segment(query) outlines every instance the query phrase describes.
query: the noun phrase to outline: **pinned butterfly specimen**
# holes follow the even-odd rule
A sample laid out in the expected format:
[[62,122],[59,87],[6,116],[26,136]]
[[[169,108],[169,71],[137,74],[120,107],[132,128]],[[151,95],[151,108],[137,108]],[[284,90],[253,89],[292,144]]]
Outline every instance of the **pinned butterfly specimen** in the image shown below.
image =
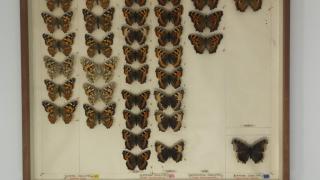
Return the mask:
[[158,79],[158,83],[160,87],[160,88],[164,89],[168,87],[168,85],[172,85],[176,90],[181,84],[181,79],[183,72],[183,71],[182,67],[179,67],[171,73],[169,73],[164,70],[160,68],[157,68],[156,71],[156,76]]
[[172,128],[174,132],[176,132],[180,130],[182,125],[182,122],[184,114],[183,111],[179,111],[174,113],[175,114],[169,115],[166,114],[162,111],[156,111],[155,114],[155,118],[158,123],[158,127],[160,131],[165,132],[169,127]]
[[52,58],[48,56],[45,56],[43,59],[45,63],[45,67],[47,68],[47,71],[51,79],[53,79],[59,75],[62,74],[66,77],[69,78],[71,77],[73,70],[73,63],[74,57],[72,56],[67,57],[63,62],[58,62],[56,61]]
[[151,153],[150,149],[139,154],[134,154],[128,151],[122,151],[123,159],[126,160],[126,165],[129,170],[133,170],[137,167],[141,170],[145,170],[147,167],[149,158],[150,158]]
[[69,56],[72,50],[72,46],[74,42],[75,34],[76,33],[70,33],[61,40],[58,40],[53,37],[52,36],[47,34],[43,34],[43,38],[45,41],[45,43],[48,47],[48,51],[51,56],[55,56],[55,55],[58,51],[63,53],[65,56]]
[[107,82],[112,78],[115,67],[116,69],[116,64],[119,58],[113,57],[104,62],[103,64],[98,64],[89,59],[85,58],[81,59],[81,63],[83,67],[83,69],[86,73],[86,76],[91,83],[94,83],[99,77],[103,77],[106,83]]
[[73,101],[68,103],[62,107],[55,105],[55,104],[48,101],[43,101],[42,104],[46,112],[48,112],[48,120],[53,124],[56,122],[58,117],[62,117],[62,118],[65,123],[65,124],[69,124],[71,121],[73,117],[73,114],[76,109],[76,107],[78,103],[77,101]]
[[140,6],[144,6],[145,5],[147,0],[125,0],[125,5],[129,7],[133,6],[134,3],[135,5],[135,3],[139,5]]
[[216,8],[218,4],[219,0],[192,0],[194,5],[196,9],[201,10],[207,5],[210,9],[211,10]]
[[112,97],[114,92],[115,84],[116,83],[112,82],[108,84],[101,88],[95,87],[94,85],[87,83],[84,84],[83,87],[84,90],[86,95],[88,96],[88,100],[92,105],[94,104],[100,99],[105,103],[107,103],[111,101]]
[[86,7],[91,10],[92,10],[95,4],[98,5],[100,5],[103,9],[107,9],[109,7],[110,1],[111,0],[86,0]]
[[181,24],[181,16],[183,12],[183,7],[184,6],[180,5],[174,8],[174,9],[169,11],[164,8],[159,6],[155,7],[154,12],[155,10],[155,15],[157,16],[159,25],[163,27],[164,27],[170,22],[177,26]]
[[102,111],[101,112],[94,109],[95,108],[87,104],[84,104],[83,107],[85,111],[85,115],[87,116],[87,126],[92,129],[98,124],[102,124],[101,123],[107,128],[109,128],[112,126],[113,122],[113,115],[115,114],[116,104],[114,103],[109,103],[111,104],[107,104],[106,108]]
[[223,15],[223,11],[217,11],[210,14],[206,15],[202,13],[194,11],[188,12],[196,30],[202,33],[207,26],[210,30],[210,32],[216,31],[218,29],[221,19]]
[[179,67],[181,63],[181,57],[183,53],[183,49],[182,46],[179,46],[172,51],[168,51],[163,48],[157,48],[155,49],[156,57],[157,57],[159,61],[158,62],[160,67],[165,68],[170,64],[175,67]]
[[147,129],[138,134],[136,134],[124,129],[122,132],[122,136],[125,141],[125,145],[128,150],[132,150],[135,146],[139,146],[142,150],[147,148],[148,144],[148,140],[150,136],[151,132],[151,130],[149,129]]
[[42,17],[47,26],[48,31],[51,33],[53,33],[56,29],[60,29],[61,28],[64,33],[68,32],[71,23],[72,15],[73,17],[73,13],[71,10],[70,12],[66,12],[63,16],[59,17],[56,17],[50,14],[44,12],[42,13],[41,14]]
[[106,32],[111,30],[114,13],[115,9],[114,8],[110,8],[104,12],[101,16],[97,16],[91,12],[89,10],[85,9],[82,10],[84,18],[86,30],[90,33],[97,29],[101,29]]
[[157,90],[155,91],[154,92],[155,98],[157,102],[157,105],[160,110],[164,110],[170,107],[174,110],[176,111],[180,109],[182,102],[182,100],[184,96],[184,90],[180,90],[176,92],[173,94],[167,94],[161,91]]
[[140,26],[144,25],[145,23],[149,13],[149,9],[147,8],[140,9],[138,10],[134,10],[131,8],[123,8],[122,10],[127,24],[131,26],[135,23],[136,23]]
[[235,3],[237,10],[242,11],[240,12],[245,12],[248,7],[250,6],[253,10],[254,11],[259,11],[257,10],[261,9],[262,5],[262,0],[234,0],[235,2]]
[[49,97],[52,101],[56,100],[57,96],[62,96],[67,100],[69,100],[71,98],[73,89],[74,88],[75,80],[76,80],[75,78],[71,78],[62,84],[57,84],[52,81],[48,80],[49,79],[44,80],[44,82],[48,91],[48,95]]
[[47,6],[50,11],[52,11],[57,7],[61,6],[61,8],[62,8],[64,12],[66,12],[70,9],[72,1],[73,0],[47,0]]
[[144,93],[138,94],[134,94],[129,92],[125,90],[122,90],[122,96],[125,101],[125,105],[127,109],[132,109],[135,105],[139,107],[141,110],[146,108],[147,102],[147,101],[150,95],[150,91],[149,90],[142,92]]
[[179,5],[181,1],[182,0],[158,0],[158,3],[163,6],[164,6],[168,3],[170,2],[175,6]]
[[135,29],[128,26],[123,26],[122,29],[123,35],[125,36],[125,40],[127,44],[131,45],[136,41],[139,45],[143,45],[144,44],[146,40],[146,36],[148,35],[149,30],[149,26],[145,26],[140,28]]
[[155,30],[156,36],[158,37],[158,41],[159,45],[164,46],[168,43],[172,42],[172,45],[177,46],[180,42],[180,37],[182,33],[183,29],[183,27],[182,26],[178,26],[171,30],[166,30],[165,28],[161,27],[156,27]]
[[87,53],[89,57],[93,57],[97,54],[96,53],[100,54],[102,53],[107,58],[111,56],[112,52],[112,48],[110,47],[113,43],[114,34],[113,33],[109,33],[101,42],[99,42],[90,35],[88,34],[85,35],[85,44],[88,46]]
[[135,81],[137,81],[142,84],[146,82],[146,80],[148,72],[149,66],[147,65],[145,65],[138,69],[134,69],[130,66],[129,65],[125,65],[124,68],[124,73],[126,76],[126,81],[128,84],[132,84]]
[[190,34],[188,37],[191,43],[194,47],[195,51],[200,54],[203,54],[206,49],[208,50],[209,54],[215,53],[220,43],[223,38],[223,35],[221,34],[215,34],[207,37],[197,34]]
[[249,159],[250,158],[256,163],[262,162],[264,157],[264,153],[266,149],[267,143],[268,145],[268,140],[264,138],[257,141],[252,144],[250,144],[240,139],[236,138],[232,140],[232,145],[233,143],[234,150],[237,154],[237,157],[239,161],[245,164]]
[[137,61],[142,64],[146,62],[148,50],[150,48],[146,45],[138,49],[134,49],[128,46],[123,46],[123,52],[125,55],[125,59],[128,64],[132,64],[133,62]]
[[157,153],[158,160],[163,163],[167,161],[170,157],[171,158],[176,162],[180,162],[182,160],[183,156],[182,151],[183,153],[184,147],[184,143],[183,141],[179,141],[171,147],[167,146],[160,142],[156,142],[155,145],[155,149]]
[[126,121],[126,127],[131,130],[132,129],[136,126],[138,126],[142,129],[146,128],[148,124],[149,110],[150,109],[146,109],[142,111],[138,114],[135,114],[127,110],[124,110],[123,112],[123,116]]

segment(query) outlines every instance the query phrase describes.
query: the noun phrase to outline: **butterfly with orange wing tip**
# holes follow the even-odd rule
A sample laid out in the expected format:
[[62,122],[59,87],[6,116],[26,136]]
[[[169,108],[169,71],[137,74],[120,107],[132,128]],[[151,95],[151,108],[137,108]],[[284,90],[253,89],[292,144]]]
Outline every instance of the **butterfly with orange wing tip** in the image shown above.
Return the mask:
[[70,9],[72,1],[73,0],[47,0],[47,6],[50,11],[52,11],[57,7],[61,6],[61,8],[62,8],[64,12],[66,12]]
[[73,13],[71,10],[70,12],[66,12],[63,16],[60,17],[56,17],[50,14],[46,13],[45,12],[41,13],[41,15],[44,21],[47,26],[48,31],[51,33],[52,33],[56,30],[54,29],[59,29],[61,28],[64,33],[68,32],[68,31],[70,27],[71,21],[73,14]]
[[158,38],[158,42],[160,46],[164,46],[171,41],[172,45],[177,46],[180,42],[180,37],[182,33],[183,29],[183,27],[182,26],[178,26],[171,30],[167,30],[164,28],[160,27],[156,27],[155,30],[156,35]]
[[149,12],[149,9],[147,8],[136,10],[131,9],[133,8],[123,8],[122,10],[127,24],[131,26],[135,23],[136,23],[140,26],[144,25],[148,16]]
[[113,43],[114,34],[112,33],[110,33],[100,42],[95,39],[90,35],[89,34],[85,34],[85,43],[88,47],[87,52],[88,56],[92,58],[93,57],[97,54],[96,53],[100,54],[102,53],[105,57],[109,58],[112,54],[112,50],[111,46]]
[[113,122],[113,115],[115,114],[116,104],[117,103],[109,103],[111,104],[107,104],[106,108],[102,111],[101,112],[94,109],[95,108],[87,104],[84,104],[83,107],[85,111],[85,115],[87,116],[87,126],[92,129],[98,124],[102,124],[101,123],[107,128],[109,128],[112,126]]
[[182,153],[184,149],[184,142],[182,141],[180,141],[175,144],[171,147],[167,146],[162,143],[157,141],[155,144],[155,149],[157,153],[158,160],[163,163],[167,161],[170,157],[171,158],[177,163],[181,161],[183,157],[183,155]]
[[236,5],[237,10],[242,11],[240,12],[245,12],[246,10],[249,6],[254,10],[252,11],[259,11],[257,10],[261,9],[262,5],[262,0],[234,0]]
[[138,4],[140,6],[144,6],[145,5],[147,0],[125,0],[125,5],[129,7],[133,6],[134,3]]
[[129,92],[125,90],[122,90],[122,96],[125,101],[125,105],[127,109],[132,109],[135,105],[139,107],[141,110],[145,108],[147,104],[147,100],[148,100],[150,95],[150,91],[148,90],[145,91],[139,94],[134,94]]
[[194,5],[196,9],[201,10],[207,5],[209,6],[210,10],[215,9],[217,7],[219,0],[192,0]]
[[170,2],[175,6],[179,5],[181,1],[182,0],[158,0],[158,3],[163,6],[164,6],[168,3]]
[[223,11],[217,11],[213,13],[206,15],[202,13],[194,11],[188,12],[196,30],[202,33],[207,26],[210,30],[210,32],[212,32],[218,29],[221,19],[223,15]]
[[143,150],[147,148],[148,144],[148,139],[150,138],[151,130],[149,129],[143,130],[141,133],[137,134],[136,134],[124,129],[123,131],[122,129],[122,136],[125,141],[125,143],[126,149],[131,150],[136,146],[138,146]]
[[183,71],[182,67],[180,67],[176,69],[171,73],[169,73],[164,70],[160,68],[157,68],[156,71],[156,76],[158,79],[158,83],[160,88],[164,89],[168,87],[168,85],[172,85],[175,89],[179,88],[181,84],[181,79],[183,72]]
[[123,112],[123,116],[126,121],[126,127],[131,130],[132,129],[136,126],[138,126],[142,129],[146,128],[148,124],[149,110],[150,109],[146,109],[142,111],[138,114],[135,114],[127,110],[124,110]]
[[180,46],[171,51],[168,51],[162,48],[157,48],[155,49],[156,57],[157,57],[159,61],[158,62],[160,67],[164,68],[171,64],[171,65],[175,67],[175,68],[180,66],[181,62],[181,57],[183,53],[183,49],[182,46]]
[[114,13],[115,9],[114,8],[110,8],[104,12],[101,16],[97,16],[93,14],[93,13],[86,9],[84,9],[82,10],[84,18],[86,30],[90,33],[97,29],[101,29],[106,32],[111,30]]
[[76,107],[78,103],[77,101],[73,101],[68,103],[62,107],[60,107],[48,101],[43,101],[42,104],[46,112],[48,112],[48,120],[53,124],[56,122],[58,117],[62,117],[62,118],[65,123],[65,124],[69,124],[71,121],[73,117],[73,113],[76,109]]
[[148,50],[150,48],[146,45],[142,47],[141,47],[138,49],[134,49],[128,46],[123,46],[123,52],[125,55],[125,59],[128,64],[132,64],[135,61],[137,61],[142,64],[146,62]]
[[158,6],[154,8],[155,14],[157,16],[159,25],[163,27],[164,27],[168,24],[167,23],[171,22],[176,26],[180,25],[181,23],[181,16],[183,12],[183,6],[181,5],[178,6],[173,9],[174,10],[169,11],[162,7]]
[[137,167],[141,170],[145,170],[147,167],[149,158],[150,158],[151,153],[150,149],[139,154],[134,154],[128,151],[122,151],[123,159],[126,160],[126,165],[129,170],[133,170]]
[[178,91],[177,91],[173,94],[167,94],[159,90],[155,90],[154,93],[155,98],[157,102],[157,105],[160,110],[164,110],[170,107],[174,110],[176,111],[180,109],[182,104],[182,102],[184,95],[184,90],[182,89]]
[[182,126],[182,122],[184,114],[183,111],[179,111],[174,113],[175,114],[169,115],[166,114],[162,111],[156,111],[155,114],[155,118],[158,123],[158,127],[160,131],[165,132],[169,127],[173,129],[174,132],[176,132],[180,130]]
[[88,99],[89,103],[93,105],[94,104],[100,99],[105,103],[107,103],[111,101],[112,97],[114,92],[115,84],[116,83],[112,82],[108,84],[101,88],[95,87],[94,85],[87,83],[84,84],[83,87],[84,90],[86,95],[88,96]]
[[98,64],[89,59],[85,58],[81,59],[81,63],[86,74],[86,76],[91,83],[94,83],[99,77],[103,77],[106,83],[107,82],[112,78],[113,74],[114,71],[116,67],[116,63],[118,62],[118,58],[117,57],[113,57],[111,58],[110,58],[103,63],[102,64]]
[[86,0],[86,7],[91,10],[92,10],[95,4],[100,5],[103,9],[107,9],[109,7],[110,1],[111,0]]
[[238,161],[243,163],[246,164],[250,157],[256,164],[263,161],[264,157],[264,153],[266,149],[267,143],[268,145],[268,140],[265,138],[263,138],[257,141],[253,144],[251,145],[240,139],[236,138],[232,140],[232,143],[234,147],[234,149],[237,154]]
[[139,45],[143,45],[145,43],[149,30],[149,26],[146,26],[135,29],[128,26],[123,26],[122,28],[122,32],[125,37],[125,40],[127,44],[131,45],[136,41]]
[[75,34],[76,33],[70,33],[61,40],[58,40],[54,38],[50,35],[46,34],[43,34],[43,38],[45,41],[45,43],[48,47],[48,51],[51,56],[54,57],[58,51],[63,53],[65,56],[69,56],[72,50],[72,46],[74,42]]
[[68,78],[68,80],[71,76],[73,71],[73,63],[74,57],[72,56],[67,57],[63,62],[58,62],[56,61],[52,58],[48,56],[45,56],[43,59],[45,63],[45,67],[47,68],[47,71],[51,79],[53,79],[56,77],[61,74]]
[[188,37],[191,43],[194,47],[195,51],[200,54],[203,54],[206,49],[208,50],[209,54],[215,53],[220,43],[223,38],[223,35],[221,34],[216,34],[206,37],[199,34],[190,34]]
[[128,65],[125,65],[124,68],[124,73],[126,76],[126,81],[128,84],[132,84],[134,81],[138,81],[141,85],[142,84],[146,82],[149,66],[147,65],[145,65],[138,69],[135,69]]
[[56,100],[57,96],[62,96],[67,100],[71,99],[72,93],[76,79],[74,78],[72,78],[66,81],[62,84],[57,84],[52,81],[48,80],[49,79],[44,80],[44,82],[48,91],[48,95],[49,97],[52,101]]

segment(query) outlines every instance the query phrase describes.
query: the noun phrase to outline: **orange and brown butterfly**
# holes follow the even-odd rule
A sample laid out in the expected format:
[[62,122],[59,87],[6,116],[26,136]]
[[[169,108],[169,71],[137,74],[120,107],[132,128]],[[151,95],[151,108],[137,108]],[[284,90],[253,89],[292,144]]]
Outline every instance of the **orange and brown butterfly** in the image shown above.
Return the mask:
[[58,62],[52,58],[48,56],[45,56],[43,59],[45,63],[45,67],[47,68],[47,71],[51,79],[53,79],[59,75],[61,74],[68,78],[68,79],[72,77],[71,76],[73,71],[73,65],[74,57],[72,56],[67,57],[63,62]]
[[148,100],[150,95],[150,91],[148,90],[145,91],[139,94],[134,94],[125,90],[122,90],[122,96],[125,101],[125,105],[127,109],[132,109],[134,106],[138,106],[141,110],[145,108],[147,104],[147,100]]
[[168,87],[168,85],[172,85],[175,89],[179,88],[181,84],[181,79],[183,72],[183,71],[182,67],[180,67],[176,69],[171,73],[168,73],[168,72],[160,68],[157,68],[156,71],[156,76],[158,79],[158,83],[160,88],[164,89]]
[[207,26],[210,30],[210,32],[216,31],[218,29],[221,19],[223,15],[223,11],[217,11],[207,15],[196,11],[191,11],[190,10],[189,15],[193,23],[196,30],[202,33]]
[[141,170],[145,170],[146,169],[148,165],[148,161],[150,157],[151,153],[150,149],[139,154],[134,154],[128,151],[122,151],[123,159],[126,160],[126,165],[129,170],[135,170],[136,166],[137,167]]
[[203,36],[199,34],[190,34],[188,37],[191,43],[194,47],[195,51],[200,54],[203,54],[206,49],[208,50],[209,54],[215,53],[220,43],[223,38],[223,35],[221,34],[217,34],[211,35],[207,37]]
[[126,81],[128,84],[132,84],[134,81],[138,81],[141,85],[142,84],[146,82],[149,66],[147,65],[145,65],[138,69],[135,69],[128,65],[124,65],[124,73],[126,77]]
[[165,132],[168,128],[172,128],[174,132],[176,132],[180,130],[182,126],[182,122],[184,114],[181,110],[174,113],[175,114],[169,115],[166,114],[162,111],[156,111],[155,114],[155,118],[158,124],[158,127],[160,131]]
[[106,32],[111,30],[114,13],[115,9],[113,7],[108,9],[100,16],[97,16],[92,12],[86,9],[84,9],[82,10],[84,18],[86,30],[90,33],[97,29],[101,29]]
[[182,102],[184,95],[184,91],[185,90],[181,89],[172,94],[168,94],[164,92],[159,90],[155,90],[154,93],[155,98],[157,102],[157,105],[160,110],[164,110],[170,107],[175,111],[180,110],[182,103]]
[[138,146],[143,150],[147,148],[148,146],[148,140],[150,137],[151,131],[150,129],[146,129],[141,132],[142,133],[136,134],[134,133],[124,129],[122,132],[122,136],[125,141],[125,143],[126,149],[131,150],[136,146]]
[[122,28],[122,32],[125,37],[125,40],[127,44],[131,45],[135,42],[136,42],[140,45],[143,45],[145,42],[146,41],[149,30],[149,26],[145,26],[138,28],[134,28],[127,26],[123,26]]
[[137,114],[131,112],[127,110],[124,110],[123,112],[123,116],[126,121],[126,127],[131,130],[132,129],[136,126],[138,126],[142,129],[146,128],[148,124],[149,110],[150,109],[146,109],[144,110],[143,110]]
[[58,117],[62,117],[62,118],[65,123],[65,124],[69,124],[71,121],[73,117],[73,114],[76,109],[76,107],[78,103],[77,101],[72,101],[68,103],[62,107],[58,106],[53,103],[52,103],[49,101],[43,101],[42,104],[46,112],[48,112],[48,120],[53,124],[57,121]]
[[158,0],[159,5],[165,6],[167,3],[171,2],[173,6],[181,5],[180,4],[181,0]]
[[181,16],[183,12],[183,7],[184,6],[180,5],[171,10],[167,10],[163,7],[158,6],[154,8],[155,14],[157,16],[159,25],[164,27],[170,22],[177,26],[181,24]]
[[107,9],[109,7],[110,1],[111,0],[86,0],[86,7],[91,10],[92,10],[95,5],[100,5],[103,9]]
[[72,2],[72,0],[47,0],[47,6],[50,11],[53,11],[55,8],[60,6],[64,12],[66,12],[70,9]]
[[171,65],[175,67],[175,68],[180,66],[182,59],[181,57],[183,53],[183,49],[182,46],[180,46],[171,51],[169,51],[163,48],[159,48],[159,47],[155,49],[156,57],[158,58],[158,62],[160,67],[164,68],[171,64]]
[[162,163],[166,162],[169,158],[172,158],[177,163],[181,161],[183,157],[183,153],[182,155],[184,148],[184,141],[180,140],[182,141],[180,141],[176,143],[172,146],[168,146],[158,141],[155,144],[155,149],[157,153],[158,161],[162,162]]
[[123,52],[125,55],[125,59],[128,64],[132,64],[133,62],[137,61],[142,64],[146,62],[148,50],[150,48],[146,45],[142,47],[141,47],[138,49],[134,49],[131,47],[127,46],[123,46]]
[[235,3],[237,10],[242,11],[240,12],[245,12],[248,7],[250,6],[253,10],[253,11],[257,11],[261,9],[262,5],[262,0],[234,0],[235,2]]
[[149,9],[148,8],[138,9],[140,10],[135,10],[131,8],[123,8],[122,10],[127,24],[131,26],[135,23],[136,23],[140,26],[144,25],[145,23],[149,13]]
[[112,33],[110,33],[100,42],[93,37],[89,34],[85,34],[85,44],[88,46],[87,53],[90,58],[94,57],[97,53],[100,54],[102,53],[105,57],[109,58],[112,54],[112,50],[111,46],[113,43],[114,34]]
[[41,15],[44,21],[47,26],[48,31],[51,33],[53,33],[56,29],[60,29],[65,33],[67,33],[70,27],[71,21],[73,14],[73,13],[71,10],[70,12],[66,12],[63,16],[59,17],[56,17],[48,13],[43,12]]
[[219,0],[192,0],[194,5],[196,9],[201,10],[206,6],[208,6],[210,9],[211,10],[216,8],[218,4]]
[[66,35],[63,39],[59,40],[55,39],[53,36],[44,33],[43,36],[43,40],[44,38],[45,43],[48,47],[48,51],[51,56],[55,56],[58,51],[63,53],[65,56],[69,56],[72,50],[72,46],[74,42],[74,39],[76,34],[74,33],[70,33]]
[[74,78],[72,78],[66,81],[62,84],[57,84],[52,81],[47,79],[45,80],[44,81],[45,84],[47,89],[49,98],[53,101],[59,96],[61,97],[62,96],[67,100],[69,100],[71,98],[74,86],[76,79]]
[[128,8],[129,7],[133,6],[133,4],[138,4],[140,6],[144,6],[145,5],[147,0],[125,0],[125,4]]
[[100,99],[105,103],[109,103],[111,101],[114,91],[115,87],[115,83],[113,82],[110,83],[101,88],[99,88],[91,84],[87,83],[84,84],[83,87],[84,90],[86,95],[88,96],[88,99],[89,103],[93,105],[94,104]]
[[116,104],[117,103],[110,103],[109,105],[108,103],[103,111],[98,111],[93,107],[87,104],[84,104],[83,107],[85,111],[85,115],[87,116],[87,120],[86,122],[88,127],[92,129],[93,128],[98,124],[102,124],[101,123],[107,128],[109,128],[112,126],[113,122],[113,115],[115,114]]
[[156,36],[158,37],[158,41],[159,45],[164,46],[168,43],[172,43],[172,45],[177,46],[180,42],[180,37],[182,33],[183,29],[183,27],[182,26],[178,26],[171,30],[168,30],[162,27],[156,27],[155,30]]

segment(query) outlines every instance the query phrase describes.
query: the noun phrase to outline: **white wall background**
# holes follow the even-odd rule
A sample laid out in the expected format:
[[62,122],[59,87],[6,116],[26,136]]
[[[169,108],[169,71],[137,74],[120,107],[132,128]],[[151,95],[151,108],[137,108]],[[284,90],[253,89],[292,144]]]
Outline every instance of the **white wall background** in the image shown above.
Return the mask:
[[[291,168],[292,180],[315,180],[320,179],[320,111],[320,13],[319,9],[320,5],[320,0],[292,0],[292,11],[291,62],[291,140]],[[0,115],[0,179],[13,180],[22,180],[21,129],[21,112],[20,71],[20,45],[19,16],[19,0],[0,0],[1,4],[0,11],[0,52],[1,56],[0,61],[0,79],[1,83],[0,90]]]

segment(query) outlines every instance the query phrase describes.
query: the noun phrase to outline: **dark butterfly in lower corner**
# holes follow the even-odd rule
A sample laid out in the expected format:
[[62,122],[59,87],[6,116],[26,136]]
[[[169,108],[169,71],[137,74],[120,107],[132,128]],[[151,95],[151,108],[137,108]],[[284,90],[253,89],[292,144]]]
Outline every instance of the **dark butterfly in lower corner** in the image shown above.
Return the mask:
[[93,105],[94,104],[100,99],[105,103],[109,103],[111,100],[114,92],[115,84],[116,83],[112,82],[108,84],[101,88],[99,88],[91,84],[87,83],[84,84],[83,87],[84,90],[86,95],[88,96],[88,99],[89,103]]
[[151,153],[150,149],[139,154],[134,154],[128,151],[122,151],[123,159],[126,160],[126,165],[129,170],[135,170],[136,166],[137,167],[141,170],[145,170],[147,167],[149,158],[150,158]]
[[52,36],[44,33],[43,36],[45,43],[48,47],[48,51],[51,56],[55,56],[58,51],[63,53],[65,56],[69,56],[72,50],[72,46],[74,42],[74,39],[76,35],[75,33],[71,33],[67,34],[64,38],[60,40],[56,39]]
[[87,120],[86,122],[88,127],[92,129],[93,128],[98,124],[102,124],[101,123],[107,128],[109,128],[112,126],[113,122],[113,115],[115,114],[116,104],[114,103],[109,103],[111,104],[107,104],[105,109],[102,111],[98,111],[91,106],[87,104],[84,104],[83,107],[85,111],[85,115],[87,116]]
[[51,33],[53,33],[56,29],[60,29],[65,33],[67,33],[70,27],[71,21],[73,14],[73,12],[71,11],[66,13],[60,17],[56,17],[48,13],[43,12],[41,15],[44,21],[47,26],[48,31]]
[[201,10],[202,10],[207,4],[210,9],[211,10],[216,8],[218,4],[219,0],[192,0],[194,5],[196,9]]
[[58,106],[53,103],[49,101],[43,101],[42,104],[46,112],[48,112],[48,119],[50,123],[54,124],[57,120],[58,117],[62,117],[62,118],[65,123],[65,124],[69,124],[71,121],[73,117],[73,114],[76,109],[76,107],[78,103],[77,101],[72,101],[68,103],[62,107]]
[[141,113],[135,114],[127,110],[124,110],[123,112],[123,116],[126,121],[126,127],[131,130],[132,129],[136,126],[138,126],[142,129],[146,128],[148,124],[149,110],[150,109],[146,109],[139,112]]
[[125,105],[127,109],[132,109],[135,105],[139,107],[141,110],[145,108],[147,104],[147,100],[148,100],[150,95],[150,91],[148,90],[145,91],[139,94],[134,94],[129,92],[125,90],[122,90],[122,96],[125,101]]
[[183,153],[184,147],[184,142],[182,141],[177,142],[177,143],[170,147],[165,145],[162,143],[157,141],[155,144],[155,149],[157,153],[158,160],[163,163],[167,161],[170,157],[171,158],[176,162],[180,162],[182,160],[183,156],[182,151]]
[[210,30],[210,32],[216,31],[218,29],[221,19],[223,15],[223,11],[217,11],[207,15],[199,12],[193,11],[191,11],[190,10],[189,15],[193,23],[196,30],[202,33],[207,26]]
[[85,44],[88,46],[87,53],[90,58],[94,57],[97,53],[100,54],[102,53],[105,57],[109,58],[112,54],[112,50],[111,46],[113,43],[114,34],[112,33],[110,33],[101,41],[96,40],[95,38],[88,34],[85,34]]
[[249,6],[254,10],[252,11],[259,11],[257,10],[261,9],[262,5],[262,0],[234,0],[236,5],[237,10],[242,11],[240,12],[245,12],[246,10]]
[[168,115],[166,114],[162,111],[156,111],[155,114],[155,118],[158,123],[158,127],[160,131],[165,132],[169,127],[173,129],[174,132],[176,132],[180,130],[182,126],[182,122],[184,114],[183,111],[179,111],[172,114],[173,115]]
[[127,44],[131,45],[135,42],[136,42],[140,45],[143,45],[145,43],[149,30],[149,26],[145,26],[138,28],[134,28],[127,26],[123,26],[122,28],[122,32],[125,37],[125,40]]
[[72,93],[76,79],[74,78],[72,78],[66,81],[62,84],[57,84],[52,81],[47,79],[45,80],[44,81],[45,84],[47,89],[49,98],[53,101],[59,96],[61,97],[62,96],[67,100],[71,99]]
[[190,34],[188,37],[191,43],[194,47],[195,51],[200,54],[203,54],[206,49],[208,50],[209,54],[215,53],[220,43],[223,38],[223,35],[221,34],[216,34],[206,37],[199,34]]
[[181,16],[183,13],[183,7],[184,6],[180,5],[171,10],[167,10],[163,7],[158,6],[154,9],[156,17],[157,15],[159,25],[163,27],[164,27],[168,24],[167,23],[171,22],[176,26],[180,25],[181,23]]
[[50,11],[52,11],[57,7],[61,6],[62,10],[65,12],[66,12],[70,9],[72,1],[73,0],[47,0],[47,6]]
[[113,73],[116,67],[117,61],[118,63],[118,58],[116,57],[112,57],[108,59],[103,63],[102,64],[98,64],[91,60],[86,58],[81,59],[81,63],[86,74],[87,79],[92,83],[93,83],[100,77],[101,77],[107,82],[113,77]]
[[132,84],[134,81],[138,81],[141,85],[142,84],[146,82],[149,66],[147,65],[145,65],[138,69],[135,69],[128,65],[125,65],[124,68],[124,73],[126,77],[126,81],[128,84]]
[[123,46],[123,52],[125,55],[125,59],[128,64],[132,64],[133,62],[137,61],[142,64],[146,62],[148,50],[150,48],[146,45],[138,49],[134,49],[128,46]]
[[141,133],[137,134],[136,134],[124,129],[122,132],[122,136],[125,141],[125,143],[126,149],[131,150],[136,146],[139,146],[142,150],[147,148],[148,146],[148,139],[150,138],[151,130],[149,129],[143,130]]
[[165,6],[167,3],[171,2],[173,6],[181,5],[180,4],[181,0],[158,0],[159,5]]
[[169,73],[164,70],[160,68],[157,68],[156,71],[156,76],[158,79],[158,83],[160,88],[164,89],[168,87],[168,85],[172,85],[175,89],[179,88],[181,84],[181,79],[183,72],[183,71],[182,67],[180,67],[176,69],[171,73]]
[[140,26],[144,25],[145,23],[149,13],[149,9],[147,8],[140,9],[138,10],[134,10],[131,8],[123,8],[122,10],[127,24],[131,26],[135,23],[136,23]]
[[109,7],[110,1],[111,0],[86,0],[86,7],[91,10],[92,10],[95,4],[98,5],[100,5],[103,9],[107,9]]
[[144,6],[145,5],[147,0],[125,0],[125,5],[128,7],[134,6],[132,5],[135,4],[135,3],[139,5],[140,6]]
[[84,18],[86,30],[90,33],[97,29],[101,29],[106,32],[111,30],[114,13],[115,9],[113,7],[108,9],[100,16],[97,16],[93,13],[86,9],[84,9],[82,10]]
[[163,48],[159,48],[159,47],[155,49],[155,53],[157,58],[158,58],[158,63],[160,67],[165,68],[170,64],[175,67],[175,68],[180,66],[181,62],[181,57],[183,53],[183,49],[182,46],[180,46],[171,51],[166,50]]
[[172,42],[172,45],[177,46],[180,42],[180,37],[182,33],[183,29],[183,27],[182,26],[178,26],[171,30],[166,30],[165,28],[161,27],[156,27],[155,30],[156,36],[158,37],[158,41],[159,45],[164,46],[168,43]]
[[250,158],[256,163],[262,162],[264,158],[264,153],[266,149],[266,145],[268,144],[268,140],[265,138],[258,140],[252,144],[250,144],[240,139],[236,138],[232,140],[232,145],[233,143],[234,150],[237,154],[237,157],[238,161],[243,163],[246,164],[246,163],[249,159]]
[[53,79],[59,75],[61,74],[68,78],[70,78],[72,74],[73,70],[73,65],[74,57],[72,56],[67,57],[63,62],[58,62],[52,58],[48,56],[45,56],[43,59],[45,63],[45,67],[47,68],[47,72],[48,72],[50,78]]
[[154,91],[154,95],[157,102],[157,105],[160,110],[164,110],[170,107],[174,110],[176,111],[180,109],[181,107],[182,102],[184,95],[184,90],[182,89],[172,94],[167,94],[159,90]]

